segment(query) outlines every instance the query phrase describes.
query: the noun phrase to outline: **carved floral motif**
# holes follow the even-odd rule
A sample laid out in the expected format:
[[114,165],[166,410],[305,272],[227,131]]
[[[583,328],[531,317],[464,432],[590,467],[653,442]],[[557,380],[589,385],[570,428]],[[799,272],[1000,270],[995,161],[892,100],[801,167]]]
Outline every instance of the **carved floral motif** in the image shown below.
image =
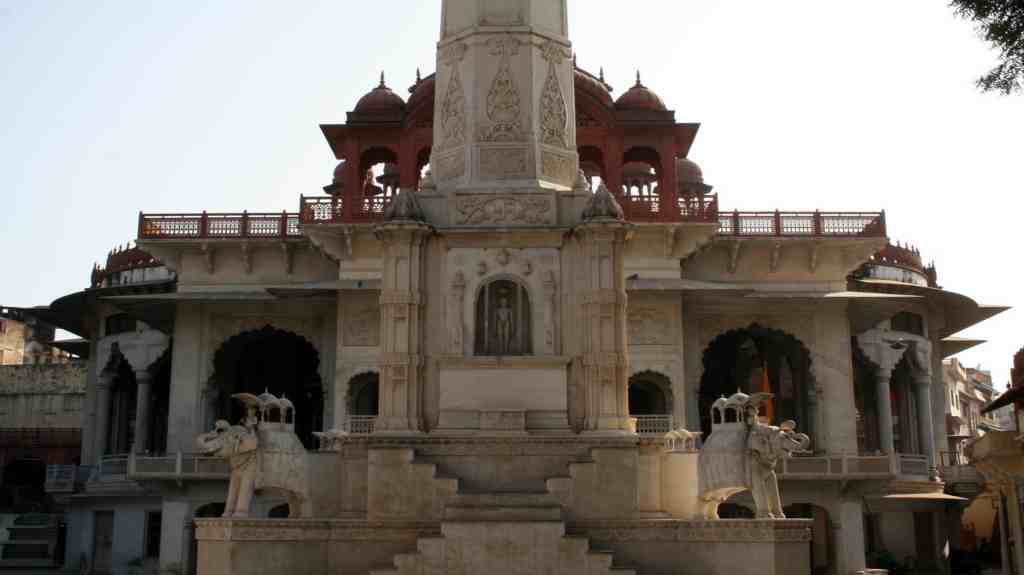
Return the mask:
[[523,198],[507,197],[465,197],[458,200],[456,208],[456,223],[466,225],[493,224],[513,224],[538,225],[547,223],[552,207],[549,198],[543,197],[527,197]]
[[486,100],[486,115],[491,124],[480,127],[479,140],[488,142],[503,141],[520,141],[524,139],[521,118],[521,102],[519,92],[513,77],[510,64],[510,57],[519,54],[519,40],[511,37],[501,36],[488,40],[488,50],[491,55],[499,57],[498,70],[491,84]]
[[565,99],[558,78],[556,65],[563,62],[565,55],[562,49],[552,42],[548,42],[541,48],[543,57],[548,63],[548,68],[540,103],[541,117],[540,129],[541,133],[541,141],[546,144],[567,146],[567,127],[568,113]]
[[463,88],[461,82],[458,62],[453,62],[452,67],[452,72],[441,108],[441,124],[443,136],[442,145],[446,147],[458,146],[465,142],[465,100]]

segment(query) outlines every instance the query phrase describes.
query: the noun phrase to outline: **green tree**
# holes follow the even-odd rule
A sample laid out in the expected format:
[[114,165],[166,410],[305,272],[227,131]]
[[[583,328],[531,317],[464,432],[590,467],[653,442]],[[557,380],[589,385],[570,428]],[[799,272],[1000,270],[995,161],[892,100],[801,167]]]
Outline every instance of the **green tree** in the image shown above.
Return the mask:
[[999,64],[977,80],[977,85],[982,91],[1009,94],[1021,91],[1024,80],[1024,0],[952,0],[951,5],[961,17],[975,22],[978,26],[979,34],[999,52]]

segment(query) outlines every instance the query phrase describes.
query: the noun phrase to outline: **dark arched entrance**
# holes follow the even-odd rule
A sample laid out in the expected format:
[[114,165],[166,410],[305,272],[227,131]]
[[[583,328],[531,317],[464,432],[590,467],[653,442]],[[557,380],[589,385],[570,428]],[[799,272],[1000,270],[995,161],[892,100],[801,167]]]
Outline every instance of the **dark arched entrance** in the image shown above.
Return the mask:
[[631,416],[642,415],[666,415],[671,413],[671,400],[669,395],[671,387],[671,383],[667,376],[656,372],[645,371],[629,377],[628,392],[629,412]]
[[216,417],[233,423],[241,420],[244,416],[242,405],[230,396],[244,392],[258,395],[266,390],[278,397],[287,397],[295,406],[295,431],[305,446],[310,449],[314,444],[312,432],[322,429],[323,405],[323,393],[319,371],[319,354],[310,342],[293,333],[267,326],[261,329],[239,334],[226,341],[215,354],[213,379],[218,392],[216,404]]
[[727,332],[714,339],[705,351],[703,359],[704,368],[699,393],[699,409],[702,432],[707,436],[711,430],[711,405],[719,397],[732,395],[738,390],[747,393],[767,391],[775,396],[763,413],[774,425],[791,418],[813,438],[814,389],[810,367],[810,353],[799,340],[784,332],[753,324],[749,327]]
[[830,567],[834,562],[833,552],[831,540],[831,524],[827,510],[820,506],[809,504],[793,504],[783,508],[787,518],[808,519],[812,520],[812,535],[811,558],[812,574],[821,575],[828,572]]
[[349,383],[349,414],[357,416],[377,416],[379,409],[379,374],[372,372],[368,372],[353,377]]

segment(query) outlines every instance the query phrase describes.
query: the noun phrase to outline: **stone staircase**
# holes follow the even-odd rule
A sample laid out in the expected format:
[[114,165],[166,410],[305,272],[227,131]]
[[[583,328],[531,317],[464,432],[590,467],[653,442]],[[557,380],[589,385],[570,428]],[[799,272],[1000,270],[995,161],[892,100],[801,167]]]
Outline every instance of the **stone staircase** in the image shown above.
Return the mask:
[[[539,574],[562,575],[634,575],[634,570],[614,566],[612,553],[591,549],[588,538],[566,534],[566,526],[562,517],[562,494],[549,492],[457,492],[447,498],[443,506],[440,537],[422,537],[417,540],[417,552],[396,555],[391,566],[372,570],[370,575],[439,575],[453,573],[469,575]],[[563,489],[568,478],[559,478],[555,483]],[[441,481],[453,481],[450,477]]]

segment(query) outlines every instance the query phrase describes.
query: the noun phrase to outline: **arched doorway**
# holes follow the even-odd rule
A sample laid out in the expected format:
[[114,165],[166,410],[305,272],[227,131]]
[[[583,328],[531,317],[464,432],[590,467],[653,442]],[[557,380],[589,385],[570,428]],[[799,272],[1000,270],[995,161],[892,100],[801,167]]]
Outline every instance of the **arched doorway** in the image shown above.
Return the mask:
[[110,376],[110,398],[108,427],[105,431],[106,435],[106,455],[127,454],[135,442],[135,425],[137,409],[137,384],[133,368],[116,347],[103,371]]
[[663,374],[651,371],[644,371],[631,376],[628,383],[628,397],[629,413],[631,417],[636,418],[638,433],[666,433],[673,429],[672,411],[671,381]]
[[170,346],[148,369],[152,377],[149,414],[150,418],[150,423],[148,427],[148,436],[145,444],[148,451],[155,453],[166,453],[170,399],[171,359],[171,348],[174,346]]
[[348,406],[350,414],[356,416],[377,416],[379,411],[379,375],[373,371],[354,376],[349,382],[348,393],[349,397]]
[[711,430],[711,405],[719,397],[732,395],[738,390],[746,393],[769,392],[774,394],[774,399],[765,406],[762,415],[775,424],[791,418],[813,438],[816,403],[809,351],[798,339],[784,332],[752,324],[750,327],[726,332],[714,339],[705,351],[703,359],[704,369],[701,379],[699,394],[699,410],[702,432],[707,436]]
[[227,340],[215,354],[213,379],[216,391],[216,418],[238,422],[244,417],[243,406],[230,396],[244,392],[258,395],[266,390],[278,397],[287,397],[295,406],[295,432],[307,448],[314,447],[313,432],[322,429],[323,407],[323,393],[319,370],[319,354],[310,342],[293,333],[267,326],[261,329],[242,333]]

